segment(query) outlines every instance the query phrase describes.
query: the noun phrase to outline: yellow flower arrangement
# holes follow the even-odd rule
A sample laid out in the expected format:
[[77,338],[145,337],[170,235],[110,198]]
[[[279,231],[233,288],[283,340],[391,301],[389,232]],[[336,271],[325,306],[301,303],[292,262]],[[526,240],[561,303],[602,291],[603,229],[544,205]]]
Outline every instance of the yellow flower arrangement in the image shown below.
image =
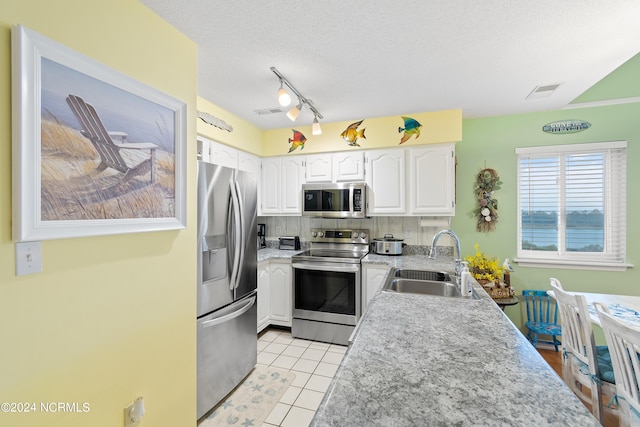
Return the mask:
[[476,242],[474,246],[475,251],[475,255],[465,257],[464,261],[468,262],[468,268],[474,278],[478,281],[499,282],[503,276],[504,268],[499,263],[498,259],[489,257],[479,250],[479,246]]

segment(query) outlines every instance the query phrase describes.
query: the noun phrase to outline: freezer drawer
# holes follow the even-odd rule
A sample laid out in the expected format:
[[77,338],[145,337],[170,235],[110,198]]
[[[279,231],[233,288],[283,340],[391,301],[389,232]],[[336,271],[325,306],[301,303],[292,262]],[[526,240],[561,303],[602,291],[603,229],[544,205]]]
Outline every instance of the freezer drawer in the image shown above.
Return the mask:
[[197,320],[197,417],[200,418],[216,405],[244,379],[256,365],[257,359],[257,340],[256,327],[257,319],[256,296],[255,292],[231,305],[230,305]]

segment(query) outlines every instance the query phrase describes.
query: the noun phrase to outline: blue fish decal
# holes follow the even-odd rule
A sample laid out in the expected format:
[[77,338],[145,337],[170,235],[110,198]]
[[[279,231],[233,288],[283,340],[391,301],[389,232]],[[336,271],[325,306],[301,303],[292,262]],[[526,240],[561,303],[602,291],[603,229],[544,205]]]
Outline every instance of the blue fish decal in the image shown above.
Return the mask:
[[420,130],[422,126],[418,121],[412,118],[408,117],[401,116],[404,121],[404,128],[400,127],[398,129],[399,134],[404,131],[404,134],[401,139],[399,144],[402,144],[408,140],[414,135],[416,135],[416,140],[420,135]]

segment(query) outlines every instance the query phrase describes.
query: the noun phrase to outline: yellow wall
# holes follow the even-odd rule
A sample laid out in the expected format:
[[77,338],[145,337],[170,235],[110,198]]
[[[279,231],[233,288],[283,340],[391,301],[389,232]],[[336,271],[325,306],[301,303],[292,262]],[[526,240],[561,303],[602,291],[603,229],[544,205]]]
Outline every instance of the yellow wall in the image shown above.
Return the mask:
[[216,105],[203,98],[198,97],[197,101],[198,111],[210,114],[224,121],[234,128],[231,132],[226,131],[206,123],[200,119],[197,120],[197,128],[198,134],[210,139],[262,157],[262,145],[263,131],[250,123],[222,109]]
[[[359,120],[329,123],[321,123],[322,134],[318,136],[311,135],[311,126],[296,126],[294,122],[290,128],[264,131],[263,150],[263,156],[278,156],[287,154],[290,146],[288,140],[293,137],[292,129],[296,129],[304,134],[307,139],[303,149],[297,149],[290,154],[305,154],[364,149],[369,149],[398,146],[403,133],[398,132],[398,127],[404,127],[404,123],[400,115],[379,118],[365,119],[357,130],[365,129],[366,139],[358,139],[357,142],[361,147],[350,146],[339,136],[350,124]],[[462,109],[444,111],[408,114],[404,115],[415,119],[422,124],[420,136],[417,140],[414,136],[403,144],[403,146],[448,142],[456,142],[462,140]]]
[[82,413],[44,413],[14,414],[0,412],[0,426],[123,426],[123,407],[139,396],[144,396],[147,412],[141,426],[195,426],[195,283],[196,279],[195,144],[190,142],[187,150],[188,228],[184,230],[46,241],[42,242],[43,273],[15,277],[15,249],[11,239],[11,104],[10,27],[19,23],[188,104],[188,141],[196,141],[196,45],[138,2],[129,0],[0,0],[0,197],[0,402],[86,402],[90,411]]

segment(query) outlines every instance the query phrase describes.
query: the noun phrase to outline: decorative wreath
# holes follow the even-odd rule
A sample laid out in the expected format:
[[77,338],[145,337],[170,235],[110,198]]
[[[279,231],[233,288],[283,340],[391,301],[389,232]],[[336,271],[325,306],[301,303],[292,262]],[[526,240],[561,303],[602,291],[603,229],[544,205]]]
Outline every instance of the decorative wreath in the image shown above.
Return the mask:
[[476,177],[476,182],[474,186],[474,190],[476,194],[478,202],[478,206],[473,212],[477,220],[477,231],[486,232],[493,231],[498,218],[498,201],[493,196],[493,192],[501,188],[502,181],[500,181],[497,171],[489,168],[485,168],[478,173]]

